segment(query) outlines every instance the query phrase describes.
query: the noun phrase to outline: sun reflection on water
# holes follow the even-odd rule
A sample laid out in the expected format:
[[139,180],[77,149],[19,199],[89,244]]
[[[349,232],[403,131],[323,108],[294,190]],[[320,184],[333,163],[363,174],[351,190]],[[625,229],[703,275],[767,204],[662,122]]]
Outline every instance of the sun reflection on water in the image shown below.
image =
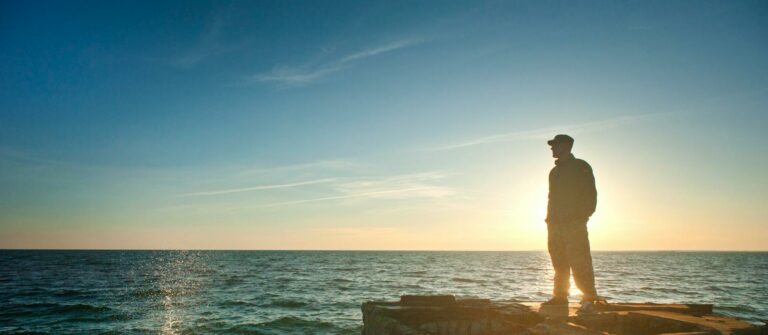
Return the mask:
[[181,251],[168,254],[164,257],[155,258],[154,271],[157,276],[155,284],[161,293],[161,316],[162,322],[161,333],[168,335],[180,334],[192,317],[197,313],[196,306],[192,306],[189,302],[196,301],[196,296],[203,286],[199,275],[206,272],[206,264],[200,252]]
[[174,308],[172,299],[172,295],[166,294],[163,298],[163,303],[164,311],[163,315],[164,317],[164,321],[161,330],[162,334],[169,335],[174,335],[179,333],[173,328],[178,321],[176,316],[176,312]]

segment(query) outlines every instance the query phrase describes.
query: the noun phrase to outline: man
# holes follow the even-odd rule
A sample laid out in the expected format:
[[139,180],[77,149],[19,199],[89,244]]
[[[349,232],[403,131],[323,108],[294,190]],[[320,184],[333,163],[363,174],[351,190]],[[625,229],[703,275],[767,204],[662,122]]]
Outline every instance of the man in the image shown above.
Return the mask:
[[593,173],[589,164],[583,160],[575,158],[571,152],[574,140],[571,136],[560,134],[547,142],[551,147],[553,157],[557,159],[549,175],[549,186],[548,205],[546,221],[548,229],[548,248],[555,273],[553,297],[543,305],[557,305],[568,304],[570,272],[573,272],[574,281],[583,294],[581,302],[583,311],[589,309],[598,298],[595,285],[587,228],[587,221],[595,210],[597,195]]

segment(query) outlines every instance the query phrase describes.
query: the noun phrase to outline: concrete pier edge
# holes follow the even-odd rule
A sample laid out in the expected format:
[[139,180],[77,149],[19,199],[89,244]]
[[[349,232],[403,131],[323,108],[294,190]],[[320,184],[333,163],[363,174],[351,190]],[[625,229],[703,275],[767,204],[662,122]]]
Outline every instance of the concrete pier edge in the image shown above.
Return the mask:
[[603,335],[700,334],[726,334],[743,335],[768,334],[767,325],[757,326],[744,321],[713,313],[713,305],[701,304],[610,303],[597,305],[591,313],[577,314],[578,304],[547,306],[534,302],[495,301],[488,299],[465,298],[459,299],[452,295],[404,295],[397,301],[371,301],[362,304],[363,320],[363,335],[506,335],[518,334],[539,335],[557,334],[588,335],[599,334]]

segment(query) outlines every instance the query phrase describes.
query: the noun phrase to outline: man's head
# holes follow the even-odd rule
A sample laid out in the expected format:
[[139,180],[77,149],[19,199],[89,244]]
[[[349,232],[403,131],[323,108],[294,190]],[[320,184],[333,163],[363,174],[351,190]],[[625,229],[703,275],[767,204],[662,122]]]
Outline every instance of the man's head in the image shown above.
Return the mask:
[[562,134],[558,134],[551,140],[547,142],[550,146],[552,151],[552,156],[555,158],[560,158],[568,156],[571,152],[573,146],[574,140],[573,138],[567,135]]

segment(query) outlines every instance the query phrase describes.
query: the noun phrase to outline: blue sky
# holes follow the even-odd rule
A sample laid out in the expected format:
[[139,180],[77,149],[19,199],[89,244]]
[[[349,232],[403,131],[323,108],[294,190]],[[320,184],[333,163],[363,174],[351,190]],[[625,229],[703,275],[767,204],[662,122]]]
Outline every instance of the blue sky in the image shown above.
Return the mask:
[[761,1],[465,2],[173,2],[115,3],[95,2],[3,2],[0,22],[0,247],[299,249],[543,249],[541,209],[546,200],[546,176],[553,163],[544,140],[564,131],[577,139],[575,154],[593,164],[601,197],[593,225],[597,249],[768,249],[759,236],[766,236],[767,150],[761,146],[766,119],[768,6]]

